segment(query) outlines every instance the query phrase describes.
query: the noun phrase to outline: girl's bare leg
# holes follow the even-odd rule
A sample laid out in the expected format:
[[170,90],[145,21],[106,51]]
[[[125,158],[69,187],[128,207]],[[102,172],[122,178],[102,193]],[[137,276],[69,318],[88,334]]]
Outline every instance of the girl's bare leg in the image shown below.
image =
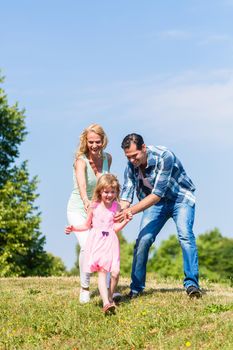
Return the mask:
[[113,302],[113,293],[114,293],[118,283],[119,279],[119,273],[112,272],[111,274],[111,278],[110,285],[108,292],[108,297],[110,302]]
[[106,276],[107,278],[107,273],[105,272],[98,272],[98,288],[103,302],[103,306],[109,304],[108,292],[107,285],[107,281]]

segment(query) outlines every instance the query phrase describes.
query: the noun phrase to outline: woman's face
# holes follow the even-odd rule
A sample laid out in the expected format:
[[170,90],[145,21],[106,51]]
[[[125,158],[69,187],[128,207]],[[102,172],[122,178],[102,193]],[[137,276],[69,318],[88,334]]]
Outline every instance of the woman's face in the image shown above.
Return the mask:
[[87,145],[89,153],[90,154],[94,156],[99,155],[102,150],[103,144],[101,137],[99,135],[92,131],[91,131],[87,133]]

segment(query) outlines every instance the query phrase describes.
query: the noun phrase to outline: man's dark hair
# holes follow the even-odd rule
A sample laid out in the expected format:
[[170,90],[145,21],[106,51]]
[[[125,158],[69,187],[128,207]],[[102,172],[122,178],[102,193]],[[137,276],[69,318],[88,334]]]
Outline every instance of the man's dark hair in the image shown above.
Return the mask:
[[141,135],[134,133],[130,134],[128,134],[123,140],[121,144],[121,148],[124,150],[130,147],[132,142],[133,143],[136,145],[137,149],[137,150],[141,150],[144,143],[144,141]]

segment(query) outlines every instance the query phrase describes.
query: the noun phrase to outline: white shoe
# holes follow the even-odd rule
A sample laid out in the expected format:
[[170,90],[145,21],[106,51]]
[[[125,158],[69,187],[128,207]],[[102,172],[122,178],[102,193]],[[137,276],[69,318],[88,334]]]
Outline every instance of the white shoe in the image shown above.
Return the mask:
[[89,290],[80,289],[82,290],[80,290],[79,301],[81,303],[88,303],[90,300],[90,294]]

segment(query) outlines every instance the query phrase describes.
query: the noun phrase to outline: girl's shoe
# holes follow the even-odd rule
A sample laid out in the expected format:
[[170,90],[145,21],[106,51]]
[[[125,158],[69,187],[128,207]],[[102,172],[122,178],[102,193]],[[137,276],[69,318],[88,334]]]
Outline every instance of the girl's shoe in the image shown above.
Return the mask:
[[105,314],[113,314],[115,313],[115,309],[116,307],[114,303],[110,303],[106,304],[103,308],[104,309],[102,309]]
[[90,292],[91,291],[82,289],[80,290],[79,301],[81,303],[88,303],[90,300]]

